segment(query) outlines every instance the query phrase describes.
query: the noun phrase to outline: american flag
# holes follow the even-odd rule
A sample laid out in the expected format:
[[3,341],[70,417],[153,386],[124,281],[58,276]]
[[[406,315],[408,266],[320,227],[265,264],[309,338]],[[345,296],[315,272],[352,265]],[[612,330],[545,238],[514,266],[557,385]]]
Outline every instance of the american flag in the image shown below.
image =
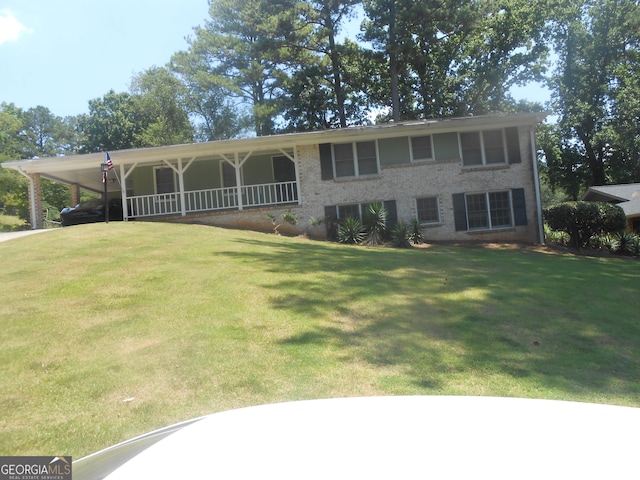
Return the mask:
[[108,170],[110,170],[114,168],[114,166],[112,162],[108,152],[105,152],[105,164],[107,164],[108,168]]

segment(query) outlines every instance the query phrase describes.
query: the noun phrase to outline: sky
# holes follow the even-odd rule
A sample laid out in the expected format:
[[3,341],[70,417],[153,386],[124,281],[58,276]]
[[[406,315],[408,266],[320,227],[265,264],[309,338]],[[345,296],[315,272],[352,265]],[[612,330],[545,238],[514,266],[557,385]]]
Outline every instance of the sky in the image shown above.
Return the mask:
[[[102,97],[111,90],[118,92],[128,91],[133,76],[155,66],[164,66],[175,52],[188,49],[187,37],[192,35],[194,27],[203,25],[208,17],[208,0],[0,0],[0,102],[13,103],[24,110],[41,105],[48,108],[54,115],[61,117],[88,113],[88,100]],[[548,92],[533,85],[513,91],[515,98],[542,102],[548,99]]]
[[63,116],[88,113],[88,100],[102,97],[112,89],[117,92],[128,91],[133,76],[155,66],[164,66],[175,52],[189,49],[185,37],[193,35],[193,27],[204,25],[208,15],[208,0],[0,0],[0,102],[14,103],[19,108],[26,109],[40,105],[47,107],[54,115]]

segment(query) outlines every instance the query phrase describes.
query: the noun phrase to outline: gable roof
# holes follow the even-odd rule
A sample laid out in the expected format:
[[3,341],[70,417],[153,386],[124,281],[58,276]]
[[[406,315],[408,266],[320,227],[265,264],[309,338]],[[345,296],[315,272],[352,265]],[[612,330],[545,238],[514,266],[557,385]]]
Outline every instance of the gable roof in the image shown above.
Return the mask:
[[[459,132],[520,126],[533,126],[545,119],[547,113],[521,113],[506,115],[493,115],[397,122],[368,126],[358,126],[309,132],[293,133],[188,144],[132,149],[109,152],[114,166],[151,164],[164,160],[172,161],[179,159],[232,157],[236,154],[256,152],[291,150],[297,146],[324,143],[344,143],[402,136],[425,135],[447,132]],[[76,184],[84,189],[102,191],[100,164],[104,162],[104,152],[89,154],[30,159],[2,163],[2,167],[16,170],[26,174],[39,174],[45,178],[68,184]]]
[[595,201],[610,202],[618,204],[624,210],[626,217],[636,216],[640,215],[640,183],[633,183],[631,184],[625,184],[598,186],[590,187],[583,196],[581,200],[590,201]]

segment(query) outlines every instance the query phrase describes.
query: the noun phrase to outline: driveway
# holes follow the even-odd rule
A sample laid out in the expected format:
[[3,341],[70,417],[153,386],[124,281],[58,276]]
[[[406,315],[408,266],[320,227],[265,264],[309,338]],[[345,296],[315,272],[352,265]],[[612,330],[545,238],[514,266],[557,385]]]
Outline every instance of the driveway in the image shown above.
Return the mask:
[[36,230],[31,230],[12,232],[6,232],[0,233],[0,242],[2,242],[17,238],[37,233],[49,231],[54,229],[38,229]]

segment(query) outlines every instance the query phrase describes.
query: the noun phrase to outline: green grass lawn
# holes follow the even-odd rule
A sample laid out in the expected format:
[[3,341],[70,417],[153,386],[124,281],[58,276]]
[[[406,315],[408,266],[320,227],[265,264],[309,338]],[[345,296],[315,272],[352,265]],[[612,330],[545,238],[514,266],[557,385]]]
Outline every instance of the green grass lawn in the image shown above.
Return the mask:
[[192,225],[114,222],[67,228],[0,243],[0,413],[0,455],[72,455],[75,459],[129,437],[192,417],[238,407],[289,400],[366,395],[485,395],[541,398],[640,406],[640,325],[639,319],[640,262],[625,259],[577,257],[524,249],[435,246],[409,250],[358,247]]

